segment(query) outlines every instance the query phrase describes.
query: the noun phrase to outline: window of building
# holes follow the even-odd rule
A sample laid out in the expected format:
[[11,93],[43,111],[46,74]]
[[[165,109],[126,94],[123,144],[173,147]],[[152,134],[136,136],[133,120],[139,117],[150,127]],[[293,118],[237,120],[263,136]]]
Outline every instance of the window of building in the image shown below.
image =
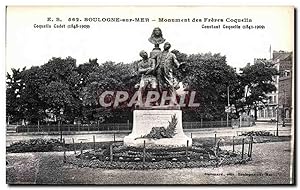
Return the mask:
[[260,110],[260,117],[263,118],[264,118],[264,110],[262,110],[264,109]]
[[273,115],[273,117],[277,118],[276,117],[276,108],[274,106],[272,109]]
[[285,70],[285,76],[290,76],[290,70]]
[[272,111],[269,107],[267,110],[267,117],[272,117]]
[[262,110],[259,109],[258,112],[258,117],[261,117],[259,118],[263,117],[261,115]]

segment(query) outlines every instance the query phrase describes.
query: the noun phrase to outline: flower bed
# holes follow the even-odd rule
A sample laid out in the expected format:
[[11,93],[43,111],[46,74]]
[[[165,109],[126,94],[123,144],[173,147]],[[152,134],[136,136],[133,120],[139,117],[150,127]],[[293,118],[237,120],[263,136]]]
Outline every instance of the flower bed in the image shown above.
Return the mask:
[[120,143],[113,143],[113,156],[110,155],[110,145],[106,143],[97,150],[89,151],[68,158],[69,163],[83,167],[101,168],[110,169],[156,169],[179,168],[187,168],[215,166],[234,164],[244,164],[251,159],[245,153],[242,160],[241,152],[235,152],[219,149],[217,150],[213,147],[204,146],[198,143],[193,144],[192,148],[189,148],[187,152],[185,147],[150,147],[145,149],[145,155],[142,148],[128,147],[119,142]]
[[273,134],[268,131],[250,131],[246,132],[241,132],[243,133],[238,136],[273,136]]
[[62,143],[57,139],[44,139],[38,138],[40,139],[32,139],[25,141],[20,141],[12,144],[8,147],[6,148],[7,152],[17,153],[28,152],[43,152],[56,151],[60,151],[62,148]]

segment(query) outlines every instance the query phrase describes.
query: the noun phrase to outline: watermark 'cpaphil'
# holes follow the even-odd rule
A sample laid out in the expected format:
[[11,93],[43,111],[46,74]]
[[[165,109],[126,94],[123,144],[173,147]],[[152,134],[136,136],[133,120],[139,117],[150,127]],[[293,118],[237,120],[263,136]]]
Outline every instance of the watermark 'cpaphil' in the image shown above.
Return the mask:
[[160,93],[156,91],[149,91],[145,94],[146,93],[142,94],[141,91],[137,91],[132,95],[126,91],[105,91],[100,95],[99,99],[99,104],[103,107],[111,107],[115,108],[121,106],[125,106],[130,107],[135,106],[142,107],[165,106],[169,106],[192,107],[198,107],[201,105],[195,102],[196,91],[183,91],[179,96],[174,93],[170,93],[167,91],[163,91]]

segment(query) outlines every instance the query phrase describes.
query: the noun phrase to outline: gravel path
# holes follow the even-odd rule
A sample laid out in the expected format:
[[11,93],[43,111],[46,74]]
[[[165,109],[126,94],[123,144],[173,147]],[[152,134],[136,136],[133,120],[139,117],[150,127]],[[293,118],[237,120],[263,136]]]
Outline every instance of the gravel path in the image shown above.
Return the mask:
[[[289,142],[277,142],[275,143],[254,144],[253,149],[253,160],[246,165],[233,165],[216,168],[211,167],[207,168],[150,170],[146,171],[128,170],[111,170],[87,168],[79,168],[75,166],[62,164],[62,153],[55,152],[41,153],[15,153],[7,154],[8,165],[7,166],[7,183],[11,184],[18,183],[24,184],[28,183],[37,184],[290,184],[290,158],[291,150]],[[237,151],[241,147],[237,147]],[[67,153],[72,155],[72,152]]]

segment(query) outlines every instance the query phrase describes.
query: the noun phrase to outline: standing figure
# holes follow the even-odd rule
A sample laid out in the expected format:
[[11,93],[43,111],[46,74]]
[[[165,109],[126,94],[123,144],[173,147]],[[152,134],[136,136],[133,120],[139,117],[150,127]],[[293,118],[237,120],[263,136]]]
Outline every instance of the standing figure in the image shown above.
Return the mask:
[[159,90],[161,91],[166,90],[170,93],[175,93],[175,90],[179,88],[179,83],[177,79],[173,76],[174,70],[175,69],[179,68],[180,64],[177,59],[175,55],[171,52],[169,52],[170,47],[171,49],[171,44],[167,41],[164,45],[164,50],[160,53],[157,56],[157,63],[156,68],[157,78],[159,85]]
[[137,70],[138,74],[141,75],[141,79],[140,82],[137,87],[138,87],[140,92],[144,93],[147,88],[150,89],[157,89],[157,79],[156,79],[154,71],[155,67],[155,60],[148,57],[148,55],[146,51],[142,50],[139,55],[143,58],[142,59],[139,63],[138,61]]

